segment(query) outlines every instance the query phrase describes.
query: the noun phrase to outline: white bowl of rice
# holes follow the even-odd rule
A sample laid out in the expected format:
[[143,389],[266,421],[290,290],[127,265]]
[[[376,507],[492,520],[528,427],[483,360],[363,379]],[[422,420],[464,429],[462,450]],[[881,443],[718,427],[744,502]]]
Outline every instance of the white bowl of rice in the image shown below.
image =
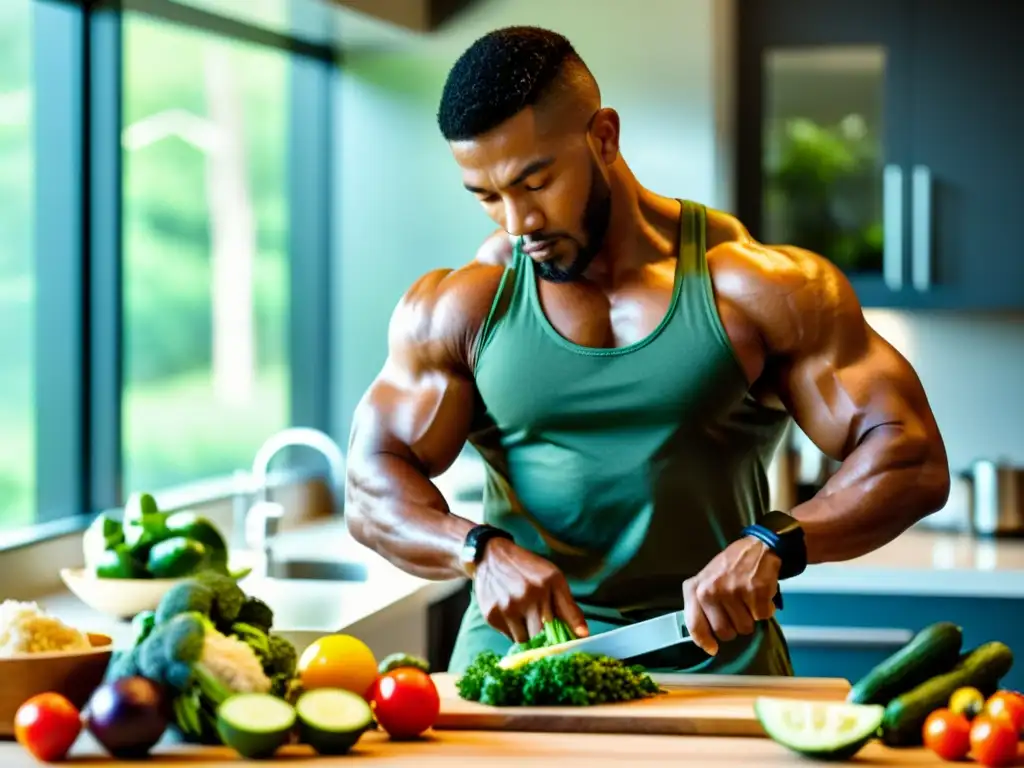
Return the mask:
[[112,637],[84,631],[68,625],[40,608],[36,603],[6,600],[0,603],[0,717],[0,736],[12,736],[14,719],[18,708],[29,698],[39,693],[54,692],[64,696],[81,710],[93,692],[101,683],[113,651]]

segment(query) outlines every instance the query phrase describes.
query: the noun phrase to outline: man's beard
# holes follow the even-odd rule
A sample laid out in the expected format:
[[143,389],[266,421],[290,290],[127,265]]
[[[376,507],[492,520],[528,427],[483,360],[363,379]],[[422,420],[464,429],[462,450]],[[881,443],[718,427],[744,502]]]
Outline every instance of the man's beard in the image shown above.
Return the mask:
[[535,263],[535,272],[541,279],[554,283],[566,283],[575,281],[581,277],[603,246],[609,224],[611,211],[611,190],[593,160],[591,166],[592,178],[582,224],[586,240],[584,244],[579,245],[575,259],[566,267],[558,267],[554,258],[542,263]]

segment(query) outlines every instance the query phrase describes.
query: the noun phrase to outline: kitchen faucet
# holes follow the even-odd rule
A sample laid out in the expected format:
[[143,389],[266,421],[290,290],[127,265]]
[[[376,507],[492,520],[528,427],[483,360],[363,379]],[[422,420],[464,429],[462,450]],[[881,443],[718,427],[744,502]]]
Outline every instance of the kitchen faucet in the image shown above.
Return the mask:
[[254,502],[243,506],[236,504],[236,530],[243,529],[245,543],[248,548],[262,553],[264,560],[265,576],[270,574],[272,563],[271,539],[277,534],[280,521],[284,514],[284,505],[268,500],[268,477],[271,460],[282,450],[289,447],[308,447],[316,450],[327,459],[330,469],[330,478],[335,499],[345,480],[346,461],[342,450],[334,440],[324,433],[312,428],[297,427],[283,430],[270,437],[257,451],[248,480],[256,487]]

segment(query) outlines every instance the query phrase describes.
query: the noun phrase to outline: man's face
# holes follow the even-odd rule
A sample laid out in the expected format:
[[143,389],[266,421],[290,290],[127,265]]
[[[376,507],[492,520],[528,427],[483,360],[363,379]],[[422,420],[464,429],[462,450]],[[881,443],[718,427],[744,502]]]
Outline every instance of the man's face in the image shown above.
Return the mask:
[[523,251],[533,260],[541,277],[552,282],[568,282],[580,278],[603,244],[611,212],[611,193],[601,162],[588,141],[586,125],[566,127],[541,124],[533,109],[526,109],[483,137],[451,143],[454,156],[462,171],[464,185],[477,197],[487,214],[511,235],[522,238]]

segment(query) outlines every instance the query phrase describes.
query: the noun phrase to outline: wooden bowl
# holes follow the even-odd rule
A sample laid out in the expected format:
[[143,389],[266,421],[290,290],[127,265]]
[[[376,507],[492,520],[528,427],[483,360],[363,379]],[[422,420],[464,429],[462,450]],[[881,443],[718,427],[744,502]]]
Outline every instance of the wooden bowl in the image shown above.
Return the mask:
[[183,579],[134,579],[100,578],[86,568],[63,568],[60,572],[61,578],[72,593],[88,606],[105,615],[122,619],[128,619],[145,610],[155,610],[166,592]]
[[92,646],[90,650],[25,653],[0,658],[0,737],[12,737],[14,732],[14,721],[17,710],[25,701],[36,694],[54,692],[64,696],[81,711],[92,694],[101,683],[112,656],[113,642],[110,636],[94,633],[86,633]]

